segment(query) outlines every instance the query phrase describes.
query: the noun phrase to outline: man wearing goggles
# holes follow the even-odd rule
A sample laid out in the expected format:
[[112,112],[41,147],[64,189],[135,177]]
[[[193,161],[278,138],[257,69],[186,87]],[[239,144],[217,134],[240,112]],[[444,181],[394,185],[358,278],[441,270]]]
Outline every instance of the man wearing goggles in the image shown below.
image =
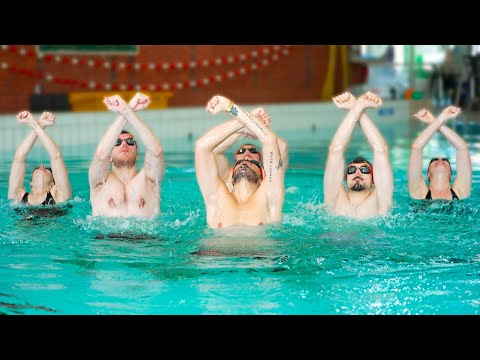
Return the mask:
[[[414,115],[419,120],[429,124],[420,134],[412,144],[408,172],[408,187],[410,196],[415,199],[442,199],[447,200],[462,199],[470,196],[472,184],[472,168],[468,145],[455,131],[443,124],[448,120],[454,118],[461,112],[460,108],[453,106],[449,106],[436,118],[424,108]],[[456,162],[457,174],[452,186],[452,169],[448,158],[436,157],[430,160],[427,170],[427,174],[428,186],[423,174],[423,153],[426,145],[437,131],[443,134],[448,141],[456,148]]]
[[[262,119],[244,110],[225,97],[217,95],[211,98],[208,103],[206,109],[209,113],[216,114],[225,111],[235,118],[217,126],[210,130],[196,142],[195,153],[195,164],[198,183],[205,202],[207,214],[207,224],[213,228],[227,227],[238,224],[249,225],[258,225],[281,221],[285,191],[284,186],[285,167],[282,161],[278,138]],[[220,173],[221,168],[218,164],[215,150],[231,136],[245,127],[263,144],[261,153],[253,144],[244,144],[237,150],[231,176],[231,189],[230,191]]]
[[[261,151],[257,149],[255,145],[248,143],[242,145],[235,151],[233,166],[229,164],[229,161],[225,154],[240,138],[248,138],[258,140],[254,134],[249,131],[247,127],[244,126],[243,128],[231,135],[214,149],[214,153],[217,161],[219,175],[225,183],[230,192],[233,190],[233,183],[234,170],[238,162],[243,159],[245,152],[251,154],[250,158],[261,163]],[[251,114],[259,118],[263,122],[265,126],[269,127],[271,123],[270,115],[261,107],[251,110]],[[285,141],[281,138],[277,137],[279,147],[283,165],[287,170],[288,164],[288,147]],[[263,179],[263,169],[260,165],[261,177]],[[251,152],[247,150],[251,148]],[[252,155],[254,154],[258,154],[258,156]]]
[[[135,112],[147,107],[151,101],[149,97],[138,92],[128,104],[118,95],[105,98],[104,102],[109,109],[120,115],[108,129],[99,143],[89,170],[90,196],[92,207],[92,215],[97,216],[124,217],[132,216],[147,217],[152,217],[160,213],[160,188],[164,173],[164,162],[162,145],[149,127],[139,118]],[[146,148],[144,167],[137,173],[136,163],[138,156],[138,146],[131,133],[122,129],[128,123],[135,129]]]
[[[332,99],[338,108],[350,110],[338,129],[330,145],[324,177],[324,200],[327,207],[333,214],[358,218],[364,218],[387,214],[391,207],[393,202],[393,177],[388,154],[388,146],[376,127],[364,111],[368,108],[376,108],[382,104],[381,98],[372,92],[368,92],[357,99],[350,93],[346,92]],[[357,123],[358,123],[371,147],[373,152],[375,166],[362,157],[358,157],[352,160],[348,165],[344,173],[345,163],[344,153],[353,133]],[[343,183],[344,178],[346,182],[346,189]]]
[[[17,119],[19,123],[25,124],[32,128],[33,131],[25,137],[21,144],[17,148],[12,165],[9,182],[8,197],[11,200],[16,200],[27,205],[52,205],[65,202],[71,198],[72,192],[67,170],[59,147],[44,128],[55,124],[55,115],[49,112],[44,112],[37,122],[29,111],[23,111],[17,114]],[[26,170],[26,157],[30,152],[37,138],[39,138],[50,156],[50,168],[43,165],[36,167],[32,172],[30,185],[31,191],[28,193],[24,186],[24,182]]]

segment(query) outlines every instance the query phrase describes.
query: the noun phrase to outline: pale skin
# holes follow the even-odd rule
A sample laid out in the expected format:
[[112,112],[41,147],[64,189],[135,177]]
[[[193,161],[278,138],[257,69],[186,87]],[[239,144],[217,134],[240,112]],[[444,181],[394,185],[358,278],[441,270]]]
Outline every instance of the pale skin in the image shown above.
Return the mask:
[[[120,115],[108,129],[100,141],[89,169],[90,197],[92,208],[92,215],[97,216],[120,217],[153,217],[160,213],[160,192],[164,171],[164,164],[163,149],[161,143],[148,126],[139,118],[135,112],[148,106],[151,101],[149,97],[138,92],[128,104],[118,95],[104,98],[104,102],[108,109],[114,111]],[[134,138],[130,133],[120,134],[127,122],[131,125],[146,148],[146,152],[143,167],[137,172],[136,164],[138,153],[138,144],[128,145],[125,139]],[[121,145],[116,146],[117,139],[121,139]]]
[[[262,120],[234,104],[231,110],[234,119],[221,124],[210,130],[196,142],[195,155],[195,163],[197,179],[206,207],[208,227],[219,228],[240,224],[253,226],[281,221],[285,191],[284,186],[285,167],[283,164],[277,136],[265,124]],[[248,152],[238,155],[237,159],[245,160],[234,167],[235,177],[232,191],[230,191],[221,177],[214,150],[227,139],[245,126],[262,143],[262,156],[265,174],[263,180],[260,179],[260,168],[248,160],[260,160],[260,155]],[[214,115],[226,111],[230,102],[228,98],[218,95],[211,98],[206,106],[206,110]],[[245,177],[247,173],[257,181],[250,181]]]
[[33,171],[30,184],[31,190],[27,198],[29,205],[39,205],[44,202],[49,191],[57,204],[64,202],[70,199],[72,195],[71,186],[68,176],[68,172],[60,150],[56,143],[44,129],[44,128],[55,124],[55,115],[49,112],[43,112],[40,118],[37,122],[31,113],[27,111],[22,111],[17,114],[17,119],[19,123],[24,124],[32,128],[32,132],[26,137],[18,147],[15,153],[10,174],[8,194],[8,198],[11,200],[21,201],[27,191],[24,186],[26,170],[26,157],[30,152],[38,137],[50,156],[50,162],[51,172],[43,165]]
[[[225,153],[232,145],[242,138],[246,138],[257,139],[256,136],[251,133],[245,125],[244,127],[230,136],[215,148],[214,151],[216,158],[220,176],[224,181],[229,191],[233,191],[232,176],[232,166],[230,165]],[[268,128],[271,124],[271,119],[268,113],[261,107],[251,110],[251,114],[259,118]],[[283,164],[286,170],[288,167],[288,144],[281,138],[277,137]]]
[[[324,179],[324,199],[326,206],[333,214],[360,219],[387,214],[393,204],[393,176],[389,158],[388,147],[383,137],[370,119],[364,112],[366,108],[376,108],[382,104],[381,98],[373,92],[368,92],[357,99],[350,93],[346,92],[333,98],[333,101],[338,108],[350,110],[335,134],[329,147],[329,152],[326,165]],[[346,189],[343,182],[345,178],[345,161],[344,154],[357,123],[358,122],[373,151],[373,175],[361,173],[359,167],[367,163],[355,163],[356,169],[355,173],[346,175]],[[351,187],[355,185],[364,187],[362,191],[353,191]]]
[[[454,118],[461,112],[460,108],[453,106],[449,106],[443,110],[441,114],[436,118],[424,108],[414,115],[417,119],[429,124],[416,139],[411,147],[408,172],[408,187],[410,196],[415,199],[425,199],[430,188],[432,199],[441,199],[452,200],[453,196],[450,190],[451,187],[460,200],[470,196],[472,184],[472,168],[468,145],[456,132],[444,125],[447,120]],[[445,137],[456,149],[457,176],[451,186],[452,173],[450,164],[447,161],[439,159],[431,163],[427,170],[428,186],[425,180],[422,169],[423,165],[423,153],[426,145],[437,131],[440,131]]]

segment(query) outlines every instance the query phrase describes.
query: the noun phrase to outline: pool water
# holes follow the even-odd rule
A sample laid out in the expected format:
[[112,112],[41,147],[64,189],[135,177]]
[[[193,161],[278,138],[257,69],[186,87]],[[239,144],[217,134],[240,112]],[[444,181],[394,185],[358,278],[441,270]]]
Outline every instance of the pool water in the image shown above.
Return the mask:
[[[7,314],[286,314],[348,315],[353,314],[478,314],[480,310],[480,249],[479,198],[480,159],[476,154],[480,138],[480,125],[460,118],[455,123],[455,130],[469,142],[474,172],[471,198],[456,202],[411,200],[408,195],[406,172],[411,141],[423,127],[419,126],[410,138],[397,138],[394,132],[386,132],[395,181],[394,206],[389,216],[365,220],[356,220],[328,215],[323,204],[323,176],[329,141],[336,128],[326,129],[328,136],[318,131],[279,134],[288,141],[290,148],[290,165],[285,177],[286,191],[282,223],[253,227],[233,227],[212,230],[207,227],[204,204],[195,178],[193,144],[188,152],[165,152],[166,169],[161,196],[162,214],[152,220],[91,217],[87,170],[95,148],[64,149],[74,197],[50,216],[27,209],[13,209],[6,199],[11,160],[0,161],[0,314]],[[433,155],[449,156],[455,173],[454,149],[440,136],[428,145],[425,165]],[[369,147],[362,136],[355,136],[346,154],[347,160],[358,154],[371,158]]]

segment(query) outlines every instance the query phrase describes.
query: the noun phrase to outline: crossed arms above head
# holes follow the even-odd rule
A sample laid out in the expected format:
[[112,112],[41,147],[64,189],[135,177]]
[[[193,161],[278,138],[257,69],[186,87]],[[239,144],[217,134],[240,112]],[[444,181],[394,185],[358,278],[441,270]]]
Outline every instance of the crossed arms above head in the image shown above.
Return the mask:
[[444,125],[447,120],[457,117],[461,111],[460,107],[450,106],[443,110],[441,114],[436,118],[428,110],[422,109],[413,116],[428,125],[420,134],[412,144],[409,161],[408,176],[408,183],[409,193],[412,198],[419,199],[424,199],[428,191],[428,187],[423,174],[423,164],[424,148],[437,131],[443,134],[448,141],[455,147],[456,153],[457,175],[452,186],[452,188],[460,199],[470,196],[472,183],[472,167],[468,144],[452,129]]
[[98,145],[92,162],[89,171],[89,180],[91,189],[104,183],[110,171],[110,158],[117,141],[119,135],[127,123],[133,127],[138,137],[144,144],[146,148],[145,161],[144,159],[143,170],[147,179],[153,182],[160,184],[163,178],[164,172],[164,165],[163,148],[159,140],[148,126],[136,113],[138,111],[147,107],[151,102],[149,97],[138,92],[127,104],[120,96],[116,95],[104,99],[107,108],[120,114],[107,130]]
[[340,192],[346,192],[343,182],[345,175],[344,171],[345,165],[345,159],[344,155],[352,136],[357,123],[359,124],[373,152],[373,161],[375,192],[379,208],[384,209],[390,208],[392,203],[393,189],[393,178],[392,171],[389,159],[388,147],[383,137],[365,112],[369,108],[375,108],[381,105],[382,101],[380,97],[372,92],[368,92],[356,99],[352,94],[346,92],[333,98],[333,101],[338,108],[349,110],[346,117],[340,125],[331,142],[328,155],[324,178],[324,188],[325,202],[333,208]]
[[68,172],[60,149],[56,143],[48,133],[43,129],[55,124],[55,114],[48,112],[43,112],[40,118],[37,122],[31,113],[27,111],[22,111],[16,115],[19,123],[29,126],[33,130],[25,138],[18,147],[15,153],[10,175],[9,183],[8,198],[12,200],[21,200],[26,191],[23,184],[25,179],[26,169],[26,158],[38,137],[49,154],[53,178],[55,183],[53,192],[57,203],[64,202],[71,198],[72,194],[71,185],[68,176]]
[[260,186],[267,186],[267,192],[271,197],[280,196],[284,193],[284,175],[285,169],[280,152],[278,138],[265,124],[262,120],[236,105],[227,98],[218,95],[211,98],[207,105],[206,110],[214,115],[226,111],[235,117],[234,118],[213,128],[200,138],[196,143],[195,160],[198,180],[201,192],[207,202],[211,199],[216,199],[218,189],[226,185],[220,176],[214,150],[234,133],[245,127],[262,143],[262,156],[264,164],[265,177]]

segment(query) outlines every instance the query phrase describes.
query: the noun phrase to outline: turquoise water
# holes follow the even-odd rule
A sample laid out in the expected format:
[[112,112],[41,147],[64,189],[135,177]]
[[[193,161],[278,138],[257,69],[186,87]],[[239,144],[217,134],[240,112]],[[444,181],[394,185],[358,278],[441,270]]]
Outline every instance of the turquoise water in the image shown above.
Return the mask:
[[[12,209],[7,200],[7,185],[11,161],[0,161],[0,247],[0,313],[9,314],[369,314],[478,314],[480,310],[480,249],[479,198],[480,158],[476,156],[480,128],[477,124],[460,119],[455,122],[455,129],[469,142],[474,170],[472,196],[468,199],[454,203],[414,201],[408,197],[406,173],[410,142],[422,127],[413,124],[410,138],[398,137],[395,131],[383,131],[390,146],[395,181],[394,206],[389,216],[361,221],[327,215],[323,205],[323,173],[329,141],[336,128],[281,134],[290,144],[290,166],[286,175],[286,194],[282,224],[243,228],[239,227],[212,230],[206,227],[204,204],[195,178],[193,152],[169,152],[165,153],[166,171],[162,189],[162,214],[153,220],[95,218],[91,216],[87,170],[94,151],[93,147],[64,149],[74,197],[51,217],[21,209]],[[455,170],[455,158],[452,146],[439,135],[428,149],[425,163],[435,155],[449,156]],[[362,135],[354,137],[347,153],[347,159],[360,153],[371,159],[369,148]],[[35,157],[27,165],[27,170],[41,160]]]

